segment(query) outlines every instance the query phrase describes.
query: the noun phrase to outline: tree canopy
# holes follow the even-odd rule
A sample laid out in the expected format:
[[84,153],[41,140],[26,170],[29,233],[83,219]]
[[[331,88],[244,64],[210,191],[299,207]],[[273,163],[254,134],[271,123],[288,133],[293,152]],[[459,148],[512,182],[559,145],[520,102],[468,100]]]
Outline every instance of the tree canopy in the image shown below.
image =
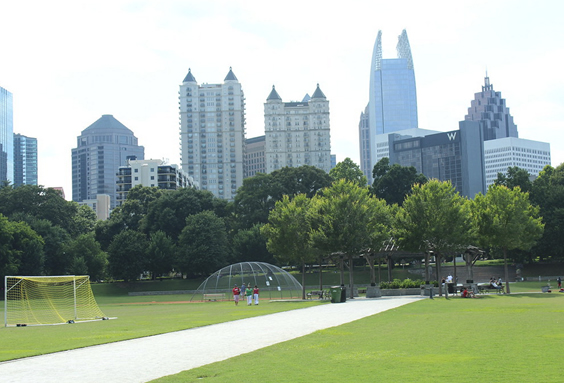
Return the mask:
[[385,157],[376,163],[373,169],[373,177],[374,179],[371,190],[374,195],[385,200],[389,204],[397,204],[401,206],[405,198],[411,193],[413,184],[423,184],[427,182],[427,178],[416,170],[414,166],[407,167],[397,164],[389,165],[389,158]]
[[358,165],[352,161],[348,156],[347,158],[337,164],[334,168],[330,170],[329,174],[332,178],[335,181],[343,179],[357,184],[360,186],[367,186],[367,179]]
[[476,196],[472,205],[472,211],[478,232],[478,240],[483,247],[496,247],[503,250],[505,265],[506,292],[510,292],[508,280],[507,257],[507,251],[514,249],[530,249],[541,236],[543,231],[544,225],[539,215],[539,208],[529,203],[529,194],[522,192],[518,185],[512,189],[502,185],[491,185],[485,196],[480,193]]

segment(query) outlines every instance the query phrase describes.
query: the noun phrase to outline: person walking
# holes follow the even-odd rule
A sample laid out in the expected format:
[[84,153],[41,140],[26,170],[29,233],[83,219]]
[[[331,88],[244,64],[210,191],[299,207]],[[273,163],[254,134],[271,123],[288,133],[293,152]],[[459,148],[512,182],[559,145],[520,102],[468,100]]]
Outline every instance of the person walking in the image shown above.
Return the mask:
[[239,300],[241,291],[239,287],[237,287],[237,284],[235,284],[233,289],[232,290],[234,300],[236,307],[238,304]]
[[259,288],[255,284],[253,291],[253,295],[255,303],[255,305],[258,305],[259,303]]
[[247,298],[247,305],[252,305],[253,291],[253,290],[250,285],[246,287],[245,294]]

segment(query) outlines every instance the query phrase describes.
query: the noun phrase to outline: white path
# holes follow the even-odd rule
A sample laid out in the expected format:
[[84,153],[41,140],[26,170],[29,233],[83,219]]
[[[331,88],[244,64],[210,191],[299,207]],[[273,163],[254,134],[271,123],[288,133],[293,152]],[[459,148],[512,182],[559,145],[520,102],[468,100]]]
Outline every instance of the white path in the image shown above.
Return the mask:
[[[15,382],[60,383],[143,382],[226,359],[242,353],[246,353],[281,342],[309,334],[319,330],[340,325],[419,300],[419,297],[389,297],[376,299],[357,299],[338,304],[329,304],[186,330],[148,337],[44,355],[0,363],[0,381],[4,383]],[[253,336],[241,336],[241,327],[252,330]]]

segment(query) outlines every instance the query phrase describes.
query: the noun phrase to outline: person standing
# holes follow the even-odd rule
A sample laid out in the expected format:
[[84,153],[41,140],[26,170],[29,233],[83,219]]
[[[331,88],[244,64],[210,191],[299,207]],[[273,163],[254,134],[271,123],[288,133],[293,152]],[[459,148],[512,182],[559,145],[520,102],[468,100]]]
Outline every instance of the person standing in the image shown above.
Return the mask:
[[239,300],[241,291],[239,287],[235,284],[233,289],[232,290],[234,300],[236,307],[238,304]]
[[562,280],[560,276],[557,279],[558,289],[561,289],[562,287]]
[[246,285],[243,281],[240,291],[241,291],[241,295],[245,295],[246,289]]
[[252,305],[253,291],[253,290],[250,285],[246,287],[245,294],[247,298],[247,305]]
[[255,284],[253,291],[253,295],[255,303],[255,305],[258,305],[259,303],[259,288]]

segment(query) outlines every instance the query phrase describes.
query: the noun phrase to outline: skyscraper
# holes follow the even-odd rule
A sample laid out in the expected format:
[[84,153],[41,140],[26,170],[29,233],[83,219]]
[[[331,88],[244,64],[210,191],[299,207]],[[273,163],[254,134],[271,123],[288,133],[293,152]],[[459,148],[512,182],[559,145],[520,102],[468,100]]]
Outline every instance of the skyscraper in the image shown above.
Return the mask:
[[479,121],[481,129],[483,130],[484,140],[490,140],[509,137],[518,137],[518,133],[517,128],[506,104],[506,100],[501,97],[501,92],[494,91],[493,84],[490,84],[490,80],[486,72],[485,82],[481,92],[475,94],[475,98],[471,101],[471,105],[468,109],[468,113],[465,117],[465,120],[474,121]]
[[14,134],[13,140],[14,144],[14,179],[13,183],[15,186],[26,185],[38,185],[38,152],[37,139],[19,134]]
[[81,135],[77,137],[77,148],[72,149],[72,200],[78,202],[96,199],[98,194],[106,194],[110,196],[112,210],[116,205],[116,184],[118,168],[127,164],[128,159],[144,159],[144,147],[138,145],[138,141],[133,132],[111,115],[105,115],[81,132]]
[[372,168],[376,162],[376,135],[390,133],[403,130],[418,128],[416,90],[413,61],[409,42],[406,31],[404,29],[399,37],[396,48],[398,57],[394,59],[382,59],[382,52],[381,31],[379,31],[374,45],[371,65],[369,102],[365,112],[361,114],[361,119],[359,125],[361,168],[368,179],[372,180]]
[[311,97],[307,94],[301,102],[284,102],[273,86],[264,106],[266,145],[265,151],[266,161],[266,172],[268,173],[286,166],[291,167],[298,167],[304,165],[315,166],[327,172],[331,170],[331,156],[330,133],[329,102],[318,85]]
[[179,98],[180,126],[181,167],[200,185],[201,190],[209,190],[217,197],[229,200],[233,199],[244,178],[245,128],[245,100],[242,87],[230,67],[223,84],[198,84],[190,69],[180,86]]
[[0,86],[0,181],[8,181],[13,182],[13,98],[11,93]]

